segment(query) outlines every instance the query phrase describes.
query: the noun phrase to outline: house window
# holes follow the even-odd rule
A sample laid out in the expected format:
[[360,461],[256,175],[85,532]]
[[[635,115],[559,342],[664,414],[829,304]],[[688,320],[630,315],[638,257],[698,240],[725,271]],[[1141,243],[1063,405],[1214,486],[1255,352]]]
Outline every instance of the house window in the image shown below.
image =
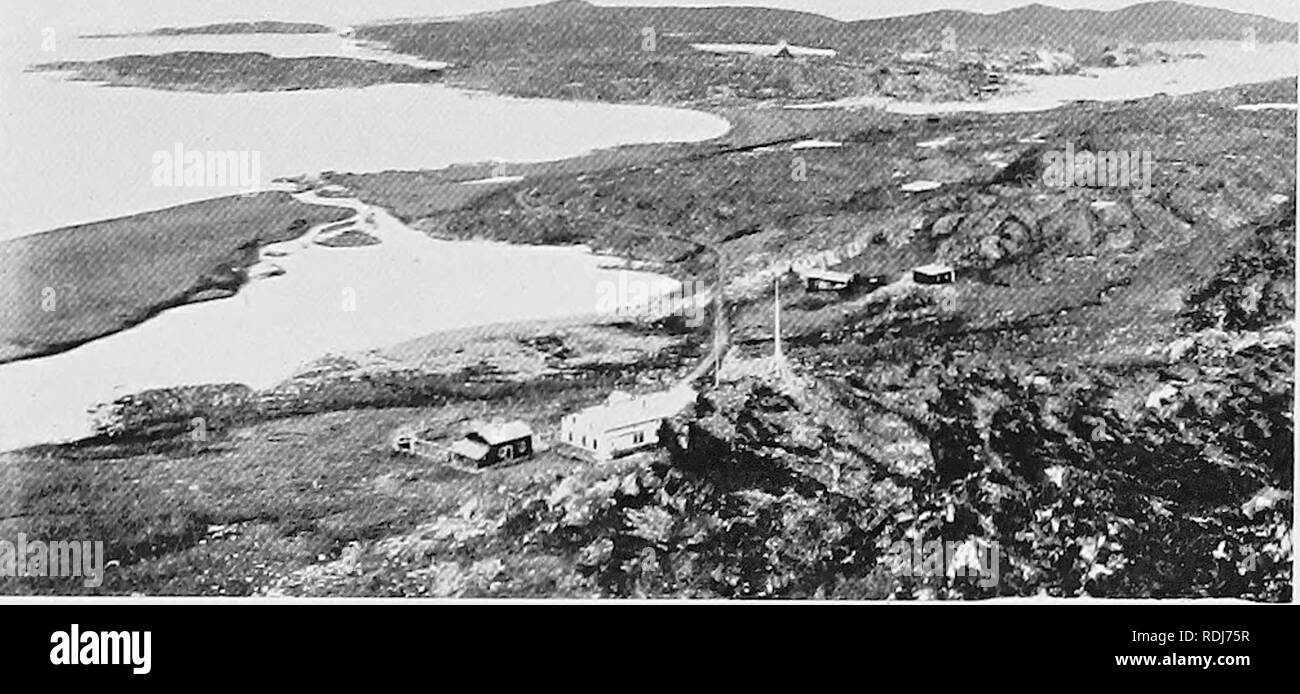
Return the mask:
[[640,444],[645,442],[645,432],[635,432],[632,436],[632,444]]
[[512,445],[507,444],[499,449],[499,456],[503,459],[508,460],[514,458],[514,449]]

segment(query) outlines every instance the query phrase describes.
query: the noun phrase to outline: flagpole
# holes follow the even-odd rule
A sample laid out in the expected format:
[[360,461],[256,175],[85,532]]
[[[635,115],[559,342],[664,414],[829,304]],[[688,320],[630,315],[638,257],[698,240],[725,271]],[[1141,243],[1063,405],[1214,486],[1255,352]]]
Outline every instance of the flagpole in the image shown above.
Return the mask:
[[777,369],[781,371],[784,361],[782,339],[781,313],[780,298],[780,278],[778,277],[774,282],[775,291],[774,294],[774,355]]

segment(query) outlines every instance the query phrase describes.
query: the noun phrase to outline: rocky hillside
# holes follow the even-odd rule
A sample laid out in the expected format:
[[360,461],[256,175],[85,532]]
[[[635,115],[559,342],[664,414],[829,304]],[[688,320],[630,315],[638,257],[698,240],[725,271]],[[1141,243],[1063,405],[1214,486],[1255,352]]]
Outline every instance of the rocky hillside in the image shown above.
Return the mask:
[[[543,5],[468,16],[451,21],[410,21],[374,24],[357,29],[359,37],[384,44],[396,51],[452,64],[447,77],[457,84],[524,96],[610,101],[713,103],[775,99],[812,101],[876,94],[926,101],[976,98],[995,82],[980,66],[992,59],[1012,66],[1041,50],[1054,51],[1065,64],[1104,63],[1108,51],[1137,44],[1192,40],[1296,41],[1296,25],[1263,17],[1172,2],[1148,3],[1114,11],[1063,10],[1037,5],[991,14],[951,11],[855,21],[840,21],[809,13],[756,7],[605,7],[578,0],[562,0]],[[721,55],[697,50],[694,45],[743,43],[775,45],[781,42],[833,51],[834,55],[800,56],[788,59],[748,55]],[[944,67],[900,58],[906,52],[941,51],[956,59]]]
[[[660,455],[574,471],[486,497],[454,522],[472,529],[419,531],[438,567],[441,589],[456,595],[570,595],[944,599],[1006,596],[1244,597],[1266,601],[1290,600],[1294,329],[1294,119],[1292,114],[1239,111],[1240,103],[1294,100],[1294,83],[1272,83],[1183,98],[1069,107],[1047,114],[850,121],[808,134],[841,146],[802,150],[776,145],[567,178],[542,179],[424,222],[452,235],[543,234],[561,228],[601,243],[603,217],[686,230],[724,249],[732,282],[734,362],[756,366],[713,387],[667,433],[676,444]],[[757,374],[771,348],[771,280],[790,259],[857,243],[863,252],[831,266],[896,279],[916,264],[940,259],[958,268],[959,281],[946,291],[897,287],[846,296],[805,295],[791,281],[783,292],[790,382]],[[1048,185],[1049,154],[1069,144],[1077,151],[1151,151],[1150,189]],[[372,585],[402,595],[426,584],[410,568],[426,562],[383,545],[349,554],[346,579],[303,576],[286,585],[290,592],[337,595]],[[933,545],[953,549],[927,568],[901,548]],[[936,191],[908,194],[901,183],[929,178],[943,183]],[[798,156],[807,164],[807,180],[791,181],[791,161]]]
[[396,50],[454,62],[500,59],[522,54],[537,58],[585,50],[596,54],[607,49],[628,53],[642,50],[643,30],[654,29],[657,50],[671,53],[689,51],[693,43],[776,43],[784,40],[796,45],[827,48],[849,56],[865,56],[884,50],[917,50],[938,44],[946,29],[952,28],[961,46],[1011,50],[1199,40],[1241,40],[1246,29],[1253,29],[1259,41],[1296,41],[1296,25],[1261,16],[1167,1],[1143,3],[1112,11],[1066,10],[1035,4],[991,14],[961,11],[941,11],[887,18],[843,21],[806,12],[756,7],[606,7],[579,0],[561,0],[537,6],[473,15],[449,22],[376,23],[359,29],[362,37],[387,42]]

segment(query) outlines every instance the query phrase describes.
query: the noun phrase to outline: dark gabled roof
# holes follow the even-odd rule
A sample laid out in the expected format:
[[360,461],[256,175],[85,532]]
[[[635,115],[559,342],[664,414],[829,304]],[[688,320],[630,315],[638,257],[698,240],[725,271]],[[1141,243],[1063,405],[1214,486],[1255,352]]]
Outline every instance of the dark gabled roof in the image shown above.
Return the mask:
[[488,444],[496,445],[533,436],[533,431],[527,423],[520,421],[513,421],[508,423],[496,425],[488,424],[477,426],[472,433]]

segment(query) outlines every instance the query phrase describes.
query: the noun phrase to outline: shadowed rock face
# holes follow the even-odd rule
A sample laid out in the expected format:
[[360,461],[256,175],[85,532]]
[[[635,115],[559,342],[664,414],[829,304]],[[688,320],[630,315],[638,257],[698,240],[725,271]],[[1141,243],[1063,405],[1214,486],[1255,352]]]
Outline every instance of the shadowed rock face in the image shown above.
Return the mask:
[[[1168,354],[1171,361],[1134,372],[1093,366],[1037,372],[980,358],[933,363],[912,379],[920,409],[915,417],[889,408],[878,394],[808,378],[785,387],[765,378],[747,378],[712,389],[670,429],[688,440],[665,460],[627,468],[595,482],[575,475],[557,483],[545,503],[537,501],[512,522],[511,537],[577,558],[577,570],[607,594],[749,597],[947,598],[1034,594],[1151,597],[1245,595],[1268,601],[1289,600],[1290,438],[1271,433],[1288,427],[1295,337],[1289,326],[1239,334],[1199,333]],[[948,563],[922,575],[890,554],[896,546],[925,541],[996,547],[997,572],[981,581],[952,576]],[[1152,388],[1171,366],[1179,371],[1178,385]],[[898,453],[910,444],[924,450],[917,467]],[[1202,532],[1206,517],[1223,530],[1221,535]],[[1284,309],[1260,320],[1264,323],[1293,315]]]

